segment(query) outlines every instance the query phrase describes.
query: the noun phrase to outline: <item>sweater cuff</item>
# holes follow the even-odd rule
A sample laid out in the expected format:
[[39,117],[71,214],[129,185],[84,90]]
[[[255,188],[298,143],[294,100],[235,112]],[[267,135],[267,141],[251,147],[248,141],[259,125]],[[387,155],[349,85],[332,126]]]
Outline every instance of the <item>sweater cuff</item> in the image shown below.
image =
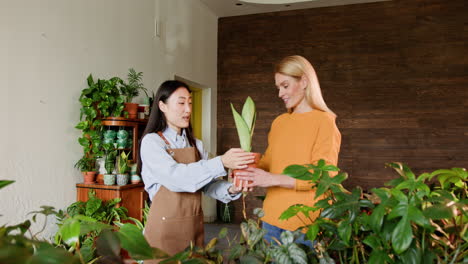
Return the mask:
[[295,191],[309,191],[311,190],[313,185],[309,181],[301,180],[297,180],[296,178],[295,185]]

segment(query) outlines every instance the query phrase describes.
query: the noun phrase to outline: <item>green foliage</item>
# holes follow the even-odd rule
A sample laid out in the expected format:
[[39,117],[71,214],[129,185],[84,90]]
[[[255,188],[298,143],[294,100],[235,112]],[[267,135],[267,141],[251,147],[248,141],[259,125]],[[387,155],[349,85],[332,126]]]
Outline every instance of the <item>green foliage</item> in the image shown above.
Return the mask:
[[112,174],[113,170],[114,170],[117,156],[118,152],[117,149],[115,149],[114,145],[110,143],[106,144],[103,145],[103,146],[105,154],[105,161],[104,166],[106,170],[107,174]]
[[110,116],[120,116],[124,107],[122,96],[120,94],[120,88],[124,82],[120,78],[114,77],[108,80],[104,80],[98,79],[96,83],[90,73],[87,79],[88,87],[82,90],[79,100],[81,105],[80,114],[80,122],[74,127],[82,131],[82,136],[78,138],[78,142],[83,148],[83,157],[74,166],[82,171],[93,171],[97,157],[103,157],[102,130],[102,126],[101,119]]
[[[307,238],[317,241],[316,253],[321,262],[329,255],[334,256],[343,263],[459,263],[468,260],[468,226],[467,173],[465,169],[455,168],[448,170],[438,170],[432,173],[426,173],[416,176],[409,167],[401,163],[390,163],[386,165],[396,170],[400,177],[386,184],[389,188],[376,188],[371,190],[372,194],[366,194],[358,187],[349,192],[340,184],[348,177],[343,172],[333,177],[329,176],[328,171],[340,171],[336,167],[328,165],[322,160],[316,165],[293,165],[286,168],[283,173],[297,179],[310,180],[316,191],[316,198],[322,198],[312,207],[304,205],[293,205],[282,214],[280,219],[287,219],[300,215],[310,219],[314,224],[308,225]],[[314,221],[309,217],[309,213],[317,210],[321,212],[319,218]]]
[[125,102],[130,103],[134,97],[138,96],[140,90],[144,91],[148,97],[147,90],[143,85],[142,80],[143,75],[142,71],[137,73],[133,68],[130,68],[127,77],[127,83],[123,83],[123,85],[121,89],[122,95],[126,97],[126,98]]
[[255,104],[251,98],[252,97],[248,97],[244,103],[241,116],[235,109],[231,102],[231,108],[234,118],[239,138],[241,147],[244,151],[251,152],[251,142],[254,130],[256,118],[256,111]]
[[90,261],[96,257],[94,241],[102,230],[114,228],[110,224],[115,221],[119,222],[127,219],[127,209],[124,207],[116,207],[122,199],[116,198],[105,202],[96,196],[94,190],[90,190],[88,194],[88,199],[85,203],[80,201],[73,203],[67,207],[66,212],[60,210],[56,215],[58,222],[59,229],[55,236],[55,244],[66,249],[70,252],[76,252],[77,249],[80,249],[79,253],[82,254],[82,258],[86,261]]
[[120,174],[124,174],[128,172],[129,168],[129,163],[128,159],[130,154],[130,151],[127,155],[123,150],[119,157],[117,166],[119,175]]

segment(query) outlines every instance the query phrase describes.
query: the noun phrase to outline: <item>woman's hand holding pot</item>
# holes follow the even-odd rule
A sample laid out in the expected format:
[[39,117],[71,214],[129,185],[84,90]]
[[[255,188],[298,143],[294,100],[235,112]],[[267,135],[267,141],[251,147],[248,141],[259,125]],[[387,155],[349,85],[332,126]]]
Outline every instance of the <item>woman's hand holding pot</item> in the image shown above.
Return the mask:
[[254,161],[254,154],[245,151],[239,148],[230,148],[225,154],[221,156],[222,164],[223,162],[224,167],[232,169],[242,169],[247,168],[247,164],[253,163]]

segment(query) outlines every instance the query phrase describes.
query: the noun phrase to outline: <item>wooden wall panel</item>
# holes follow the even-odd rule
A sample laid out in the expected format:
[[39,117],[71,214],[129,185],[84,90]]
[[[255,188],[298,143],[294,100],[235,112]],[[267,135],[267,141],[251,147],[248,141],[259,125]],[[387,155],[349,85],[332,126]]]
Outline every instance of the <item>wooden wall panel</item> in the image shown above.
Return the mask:
[[[365,189],[380,186],[397,175],[392,170],[384,167],[386,162],[397,161],[405,162],[418,173],[439,168],[468,167],[468,30],[468,4],[466,0],[394,0],[394,1],[221,18],[219,22],[218,53],[218,152],[222,153],[231,147],[239,146],[229,103],[234,103],[239,109],[247,96],[251,96],[257,104],[258,114],[254,143],[254,151],[263,152],[267,145],[267,135],[273,118],[285,111],[283,104],[278,98],[273,78],[273,65],[284,56],[299,54],[309,59],[316,69],[326,102],[338,115],[337,124],[342,134],[342,143],[339,162],[339,167],[350,174],[349,187],[359,185]],[[252,196],[262,194],[264,190],[258,190],[247,200],[248,212],[262,204]],[[241,218],[241,203],[237,202],[236,218]]]

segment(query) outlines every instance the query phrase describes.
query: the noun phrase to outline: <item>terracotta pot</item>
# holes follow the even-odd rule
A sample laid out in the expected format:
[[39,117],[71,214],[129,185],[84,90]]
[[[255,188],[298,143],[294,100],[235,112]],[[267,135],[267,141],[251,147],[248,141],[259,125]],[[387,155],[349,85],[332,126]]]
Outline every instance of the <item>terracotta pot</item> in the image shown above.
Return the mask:
[[[247,183],[246,181],[237,179],[236,175],[237,173],[238,172],[243,171],[246,169],[235,169],[237,170],[233,170],[234,182],[235,186],[240,187],[245,187]],[[252,153],[255,154],[255,159],[253,163],[249,164],[248,163],[248,167],[255,168],[257,168],[258,163],[260,159],[261,155],[260,153]],[[248,181],[248,183],[251,183],[251,181]]]
[[96,178],[96,182],[99,184],[104,184],[104,174],[97,174]]
[[84,183],[86,184],[90,184],[95,183],[96,176],[97,172],[95,171],[92,171],[88,172],[82,172],[84,179]]
[[138,106],[138,104],[136,103],[124,103],[125,107],[124,106],[124,111],[127,111],[129,114],[128,118],[133,119],[137,118]]

